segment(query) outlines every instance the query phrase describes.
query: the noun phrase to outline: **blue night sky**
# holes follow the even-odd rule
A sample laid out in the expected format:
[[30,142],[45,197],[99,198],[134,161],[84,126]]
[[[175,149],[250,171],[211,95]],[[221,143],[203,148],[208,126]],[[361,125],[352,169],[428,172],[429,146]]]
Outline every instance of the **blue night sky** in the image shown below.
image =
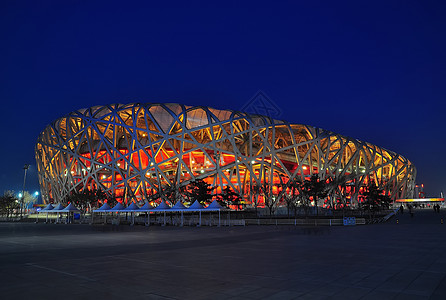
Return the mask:
[[401,154],[413,162],[418,170],[417,182],[425,184],[427,195],[438,196],[441,190],[446,191],[446,151],[444,101],[446,94],[446,4],[441,1],[372,1],[368,3],[333,1],[256,2],[225,1],[218,4],[185,1],[181,2],[168,1],[152,4],[147,1],[2,1],[0,5],[0,96],[2,107],[0,122],[2,133],[0,190],[21,190],[23,182],[23,164],[31,164],[25,188],[32,192],[39,189],[33,149],[38,135],[52,121],[74,110],[99,104],[138,102],[174,102],[239,110],[261,89],[282,111],[281,119],[323,128],[378,145]]

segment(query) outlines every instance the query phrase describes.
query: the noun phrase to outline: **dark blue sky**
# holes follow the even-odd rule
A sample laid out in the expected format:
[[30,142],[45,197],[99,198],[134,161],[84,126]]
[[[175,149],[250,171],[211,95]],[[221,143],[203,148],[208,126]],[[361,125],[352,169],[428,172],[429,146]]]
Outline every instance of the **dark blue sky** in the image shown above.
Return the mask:
[[176,102],[193,105],[205,105],[218,108],[239,109],[259,90],[264,91],[283,111],[281,118],[291,122],[317,126],[378,145],[401,154],[411,160],[418,169],[418,182],[425,184],[427,193],[436,197],[441,190],[446,191],[446,138],[445,134],[446,58],[446,7],[442,1],[373,1],[369,3],[333,1],[254,2],[244,3],[223,1],[219,4],[186,1],[151,4],[147,1],[4,1],[0,2],[0,96],[2,107],[0,122],[2,132],[0,192],[7,189],[22,190],[24,163],[31,164],[26,188],[32,191],[39,189],[33,148],[38,135],[47,124],[71,111],[99,104],[137,102]]

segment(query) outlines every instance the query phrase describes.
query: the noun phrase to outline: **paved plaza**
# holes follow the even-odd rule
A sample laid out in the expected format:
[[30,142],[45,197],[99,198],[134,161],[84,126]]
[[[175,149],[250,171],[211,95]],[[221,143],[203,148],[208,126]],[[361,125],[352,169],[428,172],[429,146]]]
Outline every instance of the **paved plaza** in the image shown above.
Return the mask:
[[0,291],[2,299],[381,299],[446,299],[446,222],[444,211],[439,214],[431,210],[416,210],[413,219],[407,212],[383,224],[343,227],[256,226],[236,227],[184,227],[104,226],[20,223],[0,223]]

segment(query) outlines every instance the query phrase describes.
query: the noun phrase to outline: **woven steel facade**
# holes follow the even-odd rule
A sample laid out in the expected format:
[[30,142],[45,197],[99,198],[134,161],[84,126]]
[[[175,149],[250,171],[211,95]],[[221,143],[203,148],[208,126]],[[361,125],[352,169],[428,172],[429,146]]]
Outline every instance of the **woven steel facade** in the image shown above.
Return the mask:
[[167,187],[180,187],[197,178],[201,178],[217,187],[214,193],[219,193],[226,184],[242,195],[248,206],[253,200],[250,187],[267,182],[271,184],[271,193],[279,206],[289,178],[300,177],[304,180],[316,172],[322,178],[328,177],[337,178],[348,175],[352,205],[357,201],[362,187],[371,179],[394,199],[410,197],[413,192],[416,170],[412,163],[402,156],[371,144],[307,125],[292,124],[262,116],[227,110],[220,110],[200,106],[196,107],[177,104],[134,103],[125,105],[119,104],[93,107],[76,111],[53,122],[39,135],[36,147],[36,158],[42,195],[45,202],[62,200],[73,192],[85,189],[100,188],[109,195],[125,201],[131,200],[144,201]]

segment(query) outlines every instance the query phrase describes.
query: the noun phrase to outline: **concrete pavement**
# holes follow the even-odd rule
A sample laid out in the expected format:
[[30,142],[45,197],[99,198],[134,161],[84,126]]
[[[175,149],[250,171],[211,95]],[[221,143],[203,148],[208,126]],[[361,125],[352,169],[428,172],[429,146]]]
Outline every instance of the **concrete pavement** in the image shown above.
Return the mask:
[[437,214],[432,210],[416,210],[413,218],[406,212],[382,224],[345,227],[325,227],[309,228],[289,226],[208,227],[194,228],[122,226],[112,231],[112,226],[66,225],[23,223],[0,223],[0,298],[36,299],[269,299],[446,299],[446,224],[441,224],[441,218],[446,221],[444,212]]

